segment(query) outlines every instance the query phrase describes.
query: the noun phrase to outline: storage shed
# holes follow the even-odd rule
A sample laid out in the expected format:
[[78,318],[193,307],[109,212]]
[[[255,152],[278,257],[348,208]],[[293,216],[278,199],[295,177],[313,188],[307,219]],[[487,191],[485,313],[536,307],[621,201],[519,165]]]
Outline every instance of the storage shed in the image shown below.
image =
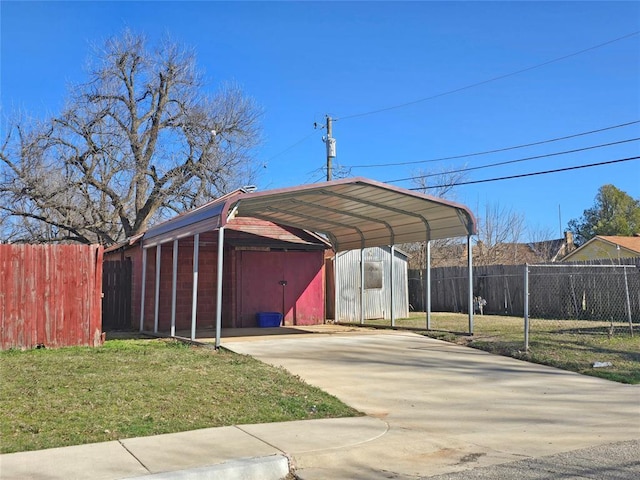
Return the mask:
[[337,253],[332,260],[335,264],[330,268],[335,269],[335,278],[328,278],[329,282],[335,281],[335,286],[329,285],[328,292],[338,292],[334,303],[328,302],[327,306],[328,316],[340,322],[356,322],[373,319],[383,319],[390,320],[409,317],[408,284],[407,268],[408,260],[406,253],[391,246],[371,247],[360,250],[351,250]]
[[[324,250],[329,247],[323,239],[303,230],[277,225],[267,221],[243,217],[228,222],[224,248],[225,264],[222,280],[226,286],[222,300],[222,323],[225,328],[257,327],[257,314],[261,312],[276,312],[283,315],[283,325],[309,325],[323,323],[325,318],[324,303]],[[218,239],[214,232],[204,232],[198,236],[197,273],[194,278],[194,237],[179,238],[165,246],[157,245],[148,249],[147,256],[152,258],[143,273],[143,249],[140,238],[106,249],[105,262],[131,262],[132,319],[141,319],[141,329],[149,331],[166,331],[174,335],[177,330],[191,329],[194,300],[199,328],[214,328],[216,316],[216,274]],[[145,298],[143,307],[141,303],[143,290]],[[194,280],[198,288],[194,295]],[[141,284],[144,276],[144,290]]]

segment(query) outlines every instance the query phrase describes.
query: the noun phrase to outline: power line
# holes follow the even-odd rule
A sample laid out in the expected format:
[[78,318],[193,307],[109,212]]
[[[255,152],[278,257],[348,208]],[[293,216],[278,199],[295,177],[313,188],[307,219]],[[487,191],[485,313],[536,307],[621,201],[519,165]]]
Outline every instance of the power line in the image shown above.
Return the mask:
[[303,184],[317,183],[325,180],[326,178],[326,172],[325,167],[321,167],[311,172],[308,172],[307,177]]
[[635,157],[631,157],[620,159],[601,162],[583,165],[550,170],[523,174],[479,180],[455,183],[454,185],[440,185],[424,187],[417,187],[411,188],[408,190],[419,190],[441,188],[449,186],[457,186],[492,182],[497,181],[521,178],[539,175],[562,172],[586,168],[630,161],[640,159],[640,155]]
[[372,168],[418,164],[457,159],[496,153],[523,148],[545,144],[578,137],[592,134],[640,123],[640,120],[633,121],[580,133],[539,141],[530,143],[507,147],[486,151],[460,155],[423,160],[415,161],[387,163],[383,164],[349,165],[343,166],[349,168]]
[[600,44],[596,45],[538,64],[522,69],[468,85],[455,89],[444,92],[428,97],[392,106],[377,109],[366,112],[336,118],[333,120],[343,120],[372,115],[412,105],[452,94],[516,75],[542,67],[554,63],[585,53],[634,36],[640,34],[639,30]]
[[272,160],[289,151],[305,141],[318,132],[314,129],[315,130],[308,135],[296,142],[277,154],[269,158],[266,162],[270,162]]
[[[512,160],[500,162],[479,166],[471,167],[455,170],[449,170],[445,173],[458,173],[470,171],[516,163],[537,159],[545,158],[573,153],[616,145],[640,140],[640,136],[636,138],[628,139],[624,140],[570,150],[552,153]],[[425,178],[442,175],[440,173],[420,175],[389,181],[386,183],[393,183],[421,178]]]

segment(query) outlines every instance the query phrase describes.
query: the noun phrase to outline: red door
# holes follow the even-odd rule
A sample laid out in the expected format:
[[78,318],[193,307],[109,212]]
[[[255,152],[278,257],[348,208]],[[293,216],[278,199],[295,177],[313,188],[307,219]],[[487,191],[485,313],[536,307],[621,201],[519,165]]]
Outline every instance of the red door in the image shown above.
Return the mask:
[[324,323],[323,251],[303,252],[283,252],[240,251],[238,257],[239,264],[238,327],[257,327],[255,316],[257,312],[284,312],[285,325],[308,325]]
[[284,278],[288,284],[283,287],[285,292],[285,325],[311,325],[324,323],[324,280],[323,276],[324,258],[324,251],[315,251],[311,252],[282,252],[284,262]]

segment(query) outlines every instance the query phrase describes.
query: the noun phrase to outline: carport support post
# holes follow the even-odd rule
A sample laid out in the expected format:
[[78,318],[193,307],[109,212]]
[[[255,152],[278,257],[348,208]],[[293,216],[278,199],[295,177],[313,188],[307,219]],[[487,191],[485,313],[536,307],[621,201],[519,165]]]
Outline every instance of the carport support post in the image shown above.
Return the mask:
[[364,324],[364,265],[364,247],[361,247],[360,252],[360,316],[360,325]]
[[431,330],[431,246],[430,241],[431,240],[427,239],[426,244],[426,253],[425,284],[425,298],[426,322],[427,322],[426,326],[427,330]]
[[222,298],[223,276],[224,235],[224,226],[220,226],[218,233],[217,275],[217,282],[216,289],[217,287],[216,300],[216,334],[215,347],[220,348],[221,336]]
[[147,258],[147,249],[143,247],[142,256],[142,261],[141,298],[140,323],[139,331],[142,332],[144,329],[145,300],[146,290],[146,280]]
[[172,286],[172,296],[171,319],[171,337],[175,336],[176,310],[177,279],[178,257],[178,240],[176,239],[173,243],[173,253]]
[[199,234],[194,234],[194,244],[193,267],[193,281],[192,304],[192,311],[191,334],[191,340],[195,340],[196,332],[196,324],[197,302],[198,274],[199,250]]
[[159,243],[156,247],[156,259],[155,292],[154,304],[155,308],[154,313],[154,333],[158,333],[159,315],[159,304],[160,282],[161,258],[161,244]]
[[467,239],[468,259],[468,298],[469,320],[469,334],[473,335],[473,318],[474,314],[473,309],[473,281],[472,258],[472,254],[471,235],[468,235]]
[[390,249],[390,254],[391,258],[390,267],[390,282],[391,296],[390,300],[391,318],[391,326],[394,327],[395,325],[394,297],[394,272],[395,250],[395,246],[391,244]]
[[338,281],[339,281],[338,274],[338,253],[336,249],[334,257],[334,270],[333,268],[334,282],[334,323],[339,323],[339,315],[338,311],[339,307],[338,290],[339,292]]

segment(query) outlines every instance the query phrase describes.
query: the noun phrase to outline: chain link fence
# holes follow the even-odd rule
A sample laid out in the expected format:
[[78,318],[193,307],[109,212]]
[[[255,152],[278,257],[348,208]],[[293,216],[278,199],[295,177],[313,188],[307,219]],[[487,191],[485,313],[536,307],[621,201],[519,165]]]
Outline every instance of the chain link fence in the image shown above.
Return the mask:
[[640,333],[640,268],[635,265],[605,265],[554,264],[550,265],[525,265],[525,288],[524,321],[525,348],[529,348],[529,341],[538,334],[587,335],[631,335]]
[[[494,341],[516,341],[521,347],[528,351],[530,339],[542,344],[552,338],[554,343],[569,341],[577,335],[640,336],[640,259],[627,259],[628,264],[622,265],[611,262],[594,264],[497,265],[474,267],[473,292],[475,312],[473,332],[476,337],[490,338]],[[446,267],[431,270],[431,310],[433,314],[427,327],[423,314],[414,313],[409,321],[399,321],[396,325],[461,333],[468,332],[466,316],[468,312],[468,282],[467,269],[462,267]],[[409,274],[409,299],[414,312],[424,312],[425,271],[411,270]]]

